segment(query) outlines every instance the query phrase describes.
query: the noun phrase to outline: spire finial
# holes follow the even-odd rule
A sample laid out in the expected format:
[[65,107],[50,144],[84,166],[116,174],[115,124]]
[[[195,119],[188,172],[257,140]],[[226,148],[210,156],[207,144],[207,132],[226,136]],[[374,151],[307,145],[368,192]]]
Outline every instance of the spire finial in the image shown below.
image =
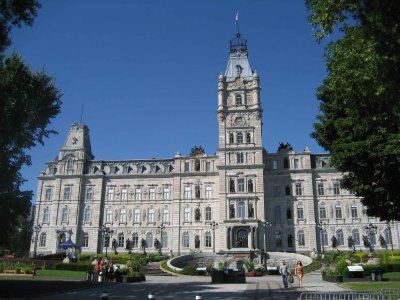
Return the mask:
[[239,11],[237,10],[235,21],[235,22],[237,29],[237,35],[240,35],[239,24]]

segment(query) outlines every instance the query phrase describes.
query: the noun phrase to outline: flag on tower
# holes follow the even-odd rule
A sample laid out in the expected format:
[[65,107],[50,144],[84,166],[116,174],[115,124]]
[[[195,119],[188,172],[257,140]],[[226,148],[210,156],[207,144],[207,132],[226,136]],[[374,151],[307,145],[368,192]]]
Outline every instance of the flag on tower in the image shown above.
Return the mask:
[[237,10],[237,12],[235,21],[236,25],[239,21],[239,14]]

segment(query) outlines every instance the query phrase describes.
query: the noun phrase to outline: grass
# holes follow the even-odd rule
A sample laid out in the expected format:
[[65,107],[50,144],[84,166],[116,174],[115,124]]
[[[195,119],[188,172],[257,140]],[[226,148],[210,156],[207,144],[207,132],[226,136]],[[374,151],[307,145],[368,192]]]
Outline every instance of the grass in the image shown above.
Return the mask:
[[54,270],[38,269],[40,270],[36,270],[36,276],[56,277],[65,277],[79,279],[85,279],[86,274],[87,273],[83,271],[79,271],[59,270]]
[[344,283],[341,283],[340,286],[350,289],[354,291],[379,291],[380,289],[387,288],[400,288],[400,282],[348,282]]
[[389,273],[384,273],[383,276],[385,278],[400,278],[400,272],[387,272]]

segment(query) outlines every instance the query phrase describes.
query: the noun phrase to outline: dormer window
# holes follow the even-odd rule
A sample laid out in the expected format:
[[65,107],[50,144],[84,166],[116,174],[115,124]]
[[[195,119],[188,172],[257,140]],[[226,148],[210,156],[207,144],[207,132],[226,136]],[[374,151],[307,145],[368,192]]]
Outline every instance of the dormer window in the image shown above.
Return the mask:
[[235,99],[236,106],[237,105],[242,105],[242,95],[238,94],[236,94]]

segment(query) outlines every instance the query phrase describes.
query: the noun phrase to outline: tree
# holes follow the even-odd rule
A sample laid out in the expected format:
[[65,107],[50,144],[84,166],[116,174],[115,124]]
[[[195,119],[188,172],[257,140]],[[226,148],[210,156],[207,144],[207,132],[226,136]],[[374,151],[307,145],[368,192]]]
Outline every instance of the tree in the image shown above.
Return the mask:
[[366,206],[368,215],[378,217],[382,220],[400,220],[400,194],[397,190],[400,186],[400,21],[400,3],[396,0],[305,0],[310,13],[309,20],[316,30],[315,37],[319,41],[335,32],[339,32],[340,39],[329,43],[324,54],[327,66],[327,77],[317,91],[321,114],[317,116],[318,122],[314,124],[314,131],[312,135],[320,145],[331,152],[331,164],[344,174],[341,185],[361,198],[362,203]]
[[46,129],[52,119],[60,112],[61,100],[61,94],[54,84],[52,77],[46,75],[44,71],[32,72],[19,55],[14,53],[7,57],[4,53],[5,49],[11,44],[10,31],[12,26],[32,25],[37,10],[40,6],[36,0],[0,0],[0,229],[0,246],[5,247],[19,247],[25,243],[17,243],[15,236],[23,237],[28,228],[26,221],[31,205],[32,191],[22,191],[21,186],[24,180],[20,172],[22,165],[31,165],[31,158],[25,151],[40,143],[54,131]]

